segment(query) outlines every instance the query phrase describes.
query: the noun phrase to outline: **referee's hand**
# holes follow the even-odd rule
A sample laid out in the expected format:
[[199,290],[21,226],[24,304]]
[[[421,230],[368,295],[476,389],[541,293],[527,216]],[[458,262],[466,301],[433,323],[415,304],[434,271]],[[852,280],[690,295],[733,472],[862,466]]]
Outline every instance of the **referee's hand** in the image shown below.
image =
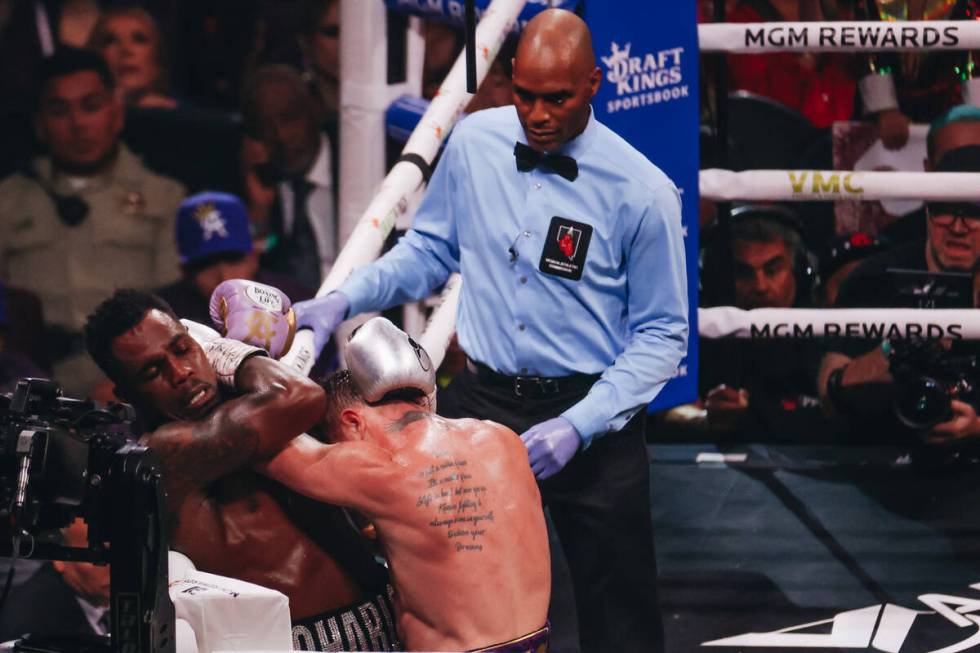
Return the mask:
[[566,419],[562,417],[557,417],[535,425],[520,436],[528,450],[529,461],[536,478],[542,480],[554,475],[564,467],[580,447],[581,443],[581,437],[576,428]]

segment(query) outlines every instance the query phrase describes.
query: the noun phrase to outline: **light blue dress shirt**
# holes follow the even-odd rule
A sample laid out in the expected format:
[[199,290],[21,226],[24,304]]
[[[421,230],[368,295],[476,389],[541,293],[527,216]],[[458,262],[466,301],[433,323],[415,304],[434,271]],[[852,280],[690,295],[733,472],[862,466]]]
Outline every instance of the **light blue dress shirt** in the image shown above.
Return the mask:
[[[585,131],[560,149],[578,162],[579,176],[574,182],[539,167],[525,173],[517,170],[513,150],[516,141],[526,142],[514,106],[476,112],[456,125],[408,234],[376,263],[356,271],[340,290],[351,302],[350,314],[383,309],[428,296],[458,270],[463,278],[457,321],[458,342],[470,357],[505,375],[561,376],[578,373],[602,375],[586,396],[563,414],[581,434],[585,447],[598,435],[621,429],[631,417],[653,399],[675,373],[686,350],[688,333],[687,281],[679,193],[668,177],[625,141],[591,116]],[[538,269],[554,215],[588,225],[593,229],[580,281],[548,274]]]

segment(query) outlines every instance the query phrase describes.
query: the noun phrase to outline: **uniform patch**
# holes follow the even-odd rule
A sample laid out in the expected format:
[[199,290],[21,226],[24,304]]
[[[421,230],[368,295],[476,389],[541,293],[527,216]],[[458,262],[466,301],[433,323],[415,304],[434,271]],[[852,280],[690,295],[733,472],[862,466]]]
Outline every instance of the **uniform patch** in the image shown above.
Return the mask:
[[539,264],[539,270],[544,273],[574,280],[581,279],[593,230],[592,226],[566,218],[554,215],[549,227]]

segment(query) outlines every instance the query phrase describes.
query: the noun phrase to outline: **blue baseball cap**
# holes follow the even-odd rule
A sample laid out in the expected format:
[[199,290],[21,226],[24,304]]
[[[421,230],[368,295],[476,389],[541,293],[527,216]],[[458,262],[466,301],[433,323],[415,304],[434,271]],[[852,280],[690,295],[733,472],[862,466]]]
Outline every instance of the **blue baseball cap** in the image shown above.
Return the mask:
[[250,253],[253,249],[252,240],[249,230],[249,220],[245,206],[237,196],[231,194],[216,192],[204,192],[189,197],[183,201],[179,208],[176,223],[176,238],[181,264],[186,264],[201,258],[219,253],[230,252]]

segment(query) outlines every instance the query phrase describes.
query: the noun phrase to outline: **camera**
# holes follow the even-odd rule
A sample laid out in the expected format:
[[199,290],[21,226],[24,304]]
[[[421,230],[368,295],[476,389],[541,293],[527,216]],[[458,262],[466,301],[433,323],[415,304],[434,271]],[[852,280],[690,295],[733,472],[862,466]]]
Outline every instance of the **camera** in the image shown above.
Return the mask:
[[[937,337],[943,335],[942,329],[933,325],[918,325],[922,335],[890,341],[894,350],[889,363],[894,382],[894,412],[902,424],[915,431],[924,432],[952,418],[951,401],[956,399],[977,405],[980,398],[978,391],[978,362],[976,357],[956,352],[957,344],[951,350],[943,346]],[[899,308],[934,309],[968,309],[973,307],[973,275],[959,272],[942,272],[889,268],[887,272],[891,286],[895,289],[889,305]],[[938,334],[931,333],[937,328]]]
[[[128,406],[119,404],[98,409],[93,402],[63,397],[57,385],[50,380],[29,378],[20,381],[12,395],[0,397],[0,523],[28,534],[64,527],[77,515],[97,524],[105,521],[102,514],[84,515],[85,510],[101,513],[105,503],[100,495],[106,490],[100,479],[107,477],[111,455],[131,439],[129,428],[133,413]],[[92,539],[97,542],[101,540],[96,531]]]
[[[167,591],[167,529],[161,469],[155,455],[132,438],[133,410],[126,404],[98,405],[91,401],[65,397],[56,383],[47,379],[29,378],[19,380],[12,395],[0,395],[0,556],[71,560],[110,565],[110,592],[111,636],[100,649],[117,653],[172,653],[174,649],[174,610]],[[44,538],[45,532],[65,526],[78,516],[88,524],[88,548],[71,548]],[[55,652],[81,650],[79,643],[66,643],[61,639],[47,641],[42,632],[25,639],[21,650]],[[0,595],[0,610],[6,597]]]
[[936,340],[911,340],[892,355],[890,366],[894,382],[894,413],[905,426],[920,432],[928,431],[952,417],[951,401],[955,399],[980,406],[978,388],[978,375],[980,368],[976,355],[955,355],[948,351]]

